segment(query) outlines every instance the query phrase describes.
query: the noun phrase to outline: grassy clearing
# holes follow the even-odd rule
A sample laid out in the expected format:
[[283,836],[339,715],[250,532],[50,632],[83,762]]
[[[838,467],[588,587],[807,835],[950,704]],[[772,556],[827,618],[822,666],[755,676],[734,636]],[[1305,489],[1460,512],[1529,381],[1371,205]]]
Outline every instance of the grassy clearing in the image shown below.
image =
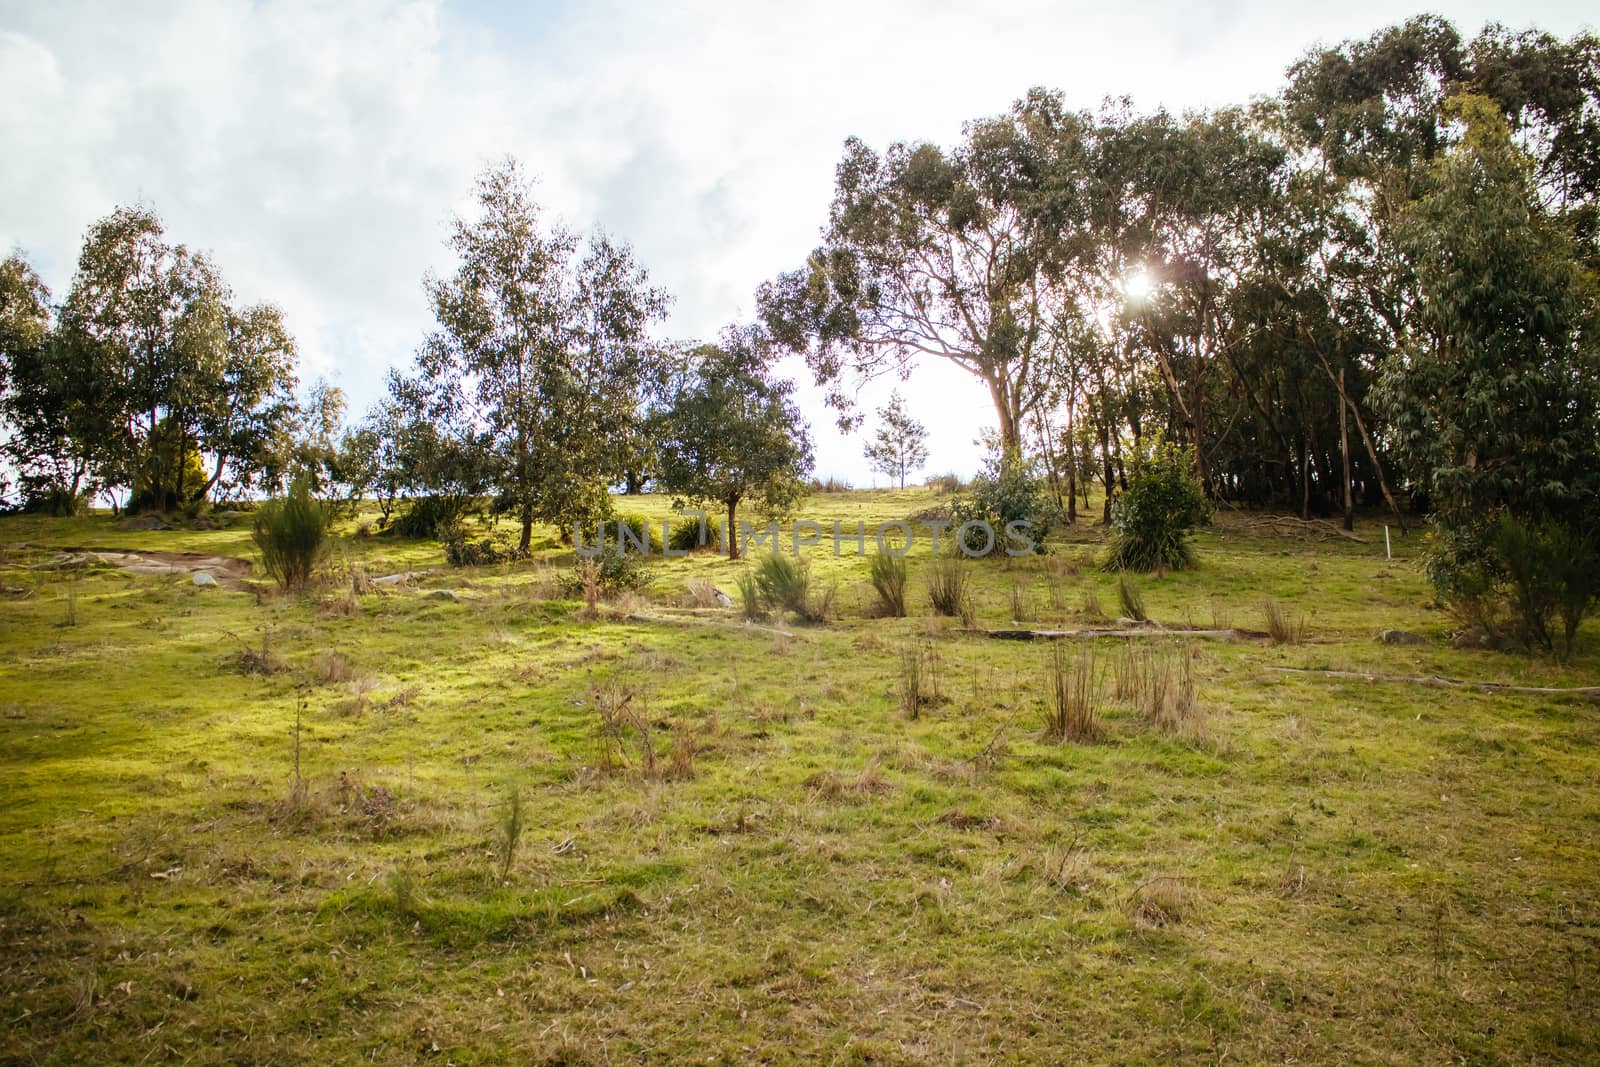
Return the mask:
[[[1139,641],[1188,669],[1201,730],[1157,724],[1135,690],[1117,695],[1117,640],[1094,647],[1094,741],[1062,744],[1041,727],[1055,704],[1042,646],[971,637],[929,605],[926,543],[909,556],[905,618],[884,617],[863,555],[810,549],[811,582],[837,588],[831,621],[780,633],[741,626],[737,580],[750,567],[706,553],[660,562],[633,613],[722,626],[627,622],[605,604],[588,620],[549,531],[535,562],[448,572],[437,545],[341,536],[334,557],[368,577],[435,568],[399,591],[351,581],[303,598],[195,587],[186,577],[36,570],[56,545],[251,555],[248,530],[133,532],[99,518],[0,522],[0,971],[8,1061],[385,1062],[922,1062],[1210,1059],[1329,1061],[1592,1060],[1600,1054],[1599,709],[1588,703],[1271,675],[1270,666],[1343,668],[1575,686],[1600,676],[1600,640],[1586,632],[1572,664],[1451,648],[1406,541],[1386,563],[1381,544],[1305,543],[1218,525],[1199,535],[1200,569],[1136,580],[1148,616],[1170,626],[1258,619],[1269,598],[1301,629],[1301,643]],[[969,565],[966,601],[977,626],[1008,627],[1020,603],[1045,627],[1119,605],[1118,578],[1094,567],[1099,530],[1079,526],[1045,558]],[[938,502],[912,491],[818,494],[805,513],[826,523],[902,519]],[[1424,647],[1374,644],[1388,627],[1427,635]],[[667,502],[643,497],[624,509],[664,518]]]

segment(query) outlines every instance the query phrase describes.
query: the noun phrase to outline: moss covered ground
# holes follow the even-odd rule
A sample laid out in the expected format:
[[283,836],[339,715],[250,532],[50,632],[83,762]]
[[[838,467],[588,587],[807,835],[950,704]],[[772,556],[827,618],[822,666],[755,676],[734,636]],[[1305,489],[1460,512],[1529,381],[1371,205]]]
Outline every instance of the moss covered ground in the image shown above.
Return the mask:
[[[928,611],[926,541],[910,556],[909,618],[875,618],[865,558],[811,549],[815,581],[839,583],[834,621],[744,629],[736,608],[690,608],[687,589],[698,578],[734,594],[743,567],[708,554],[655,563],[649,588],[590,619],[561,583],[572,559],[545,530],[533,562],[449,570],[438,545],[339,532],[335,580],[308,596],[196,587],[187,576],[48,568],[62,546],[254,556],[246,529],[134,531],[98,514],[81,520],[0,519],[0,992],[5,1062],[752,1063],[1156,1062],[1595,1062],[1600,1045],[1600,704],[1274,672],[1285,665],[1566,686],[1600,682],[1600,632],[1591,624],[1571,665],[1525,655],[1452,649],[1407,537],[1386,561],[1380,525],[1362,523],[1364,543],[1266,534],[1226,516],[1199,536],[1200,569],[1136,580],[1149,614],[1163,625],[1262,627],[1268,597],[1306,625],[1301,643],[1147,638],[1073,643],[1094,653],[1100,737],[1092,743],[1050,742],[1039,728],[1048,691],[1046,646],[976,637]],[[1094,602],[1118,615],[1117,579],[1095,569],[1100,530],[1080,524],[1035,559],[973,563],[975,622],[1083,626]],[[1196,711],[1181,735],[1155,728],[1113,690],[1129,644],[1192,654]],[[930,492],[815,494],[801,510],[820,522],[903,519],[940,503]],[[906,650],[923,656],[934,696],[911,718],[899,698]],[[350,593],[350,577],[424,569],[410,587]],[[1390,627],[1424,635],[1417,647],[1374,643]],[[660,519],[669,502],[648,497],[620,505]],[[506,823],[515,795],[523,827],[508,858]]]

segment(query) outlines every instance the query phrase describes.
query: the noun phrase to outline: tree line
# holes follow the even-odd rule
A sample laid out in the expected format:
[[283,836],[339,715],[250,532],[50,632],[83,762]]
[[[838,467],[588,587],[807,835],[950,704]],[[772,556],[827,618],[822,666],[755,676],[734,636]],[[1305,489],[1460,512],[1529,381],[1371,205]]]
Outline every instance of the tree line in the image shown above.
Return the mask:
[[[1058,93],[1034,89],[1003,115],[969,122],[959,144],[895,143],[880,153],[854,138],[846,143],[822,243],[801,267],[761,287],[763,321],[784,348],[803,355],[848,427],[858,418],[852,397],[860,381],[942,359],[970,373],[990,395],[1003,449],[1035,454],[1068,512],[1096,478],[1112,494],[1126,483],[1129,456],[1158,438],[1186,445],[1209,497],[1349,517],[1357,503],[1395,506],[1403,488],[1423,507],[1440,502],[1436,462],[1499,467],[1503,481],[1561,480],[1573,492],[1595,447],[1566,439],[1593,432],[1596,207],[1600,184],[1600,43],[1587,33],[1568,39],[1492,26],[1468,40],[1441,19],[1421,16],[1363,39],[1306,53],[1277,96],[1211,112],[1137,112],[1125,99],[1072,111]],[[1460,419],[1429,404],[1467,370],[1458,356],[1473,344],[1520,376],[1472,402],[1476,415]]]
[[[525,551],[539,522],[567,530],[611,515],[609,488],[654,485],[683,501],[717,506],[732,528],[739,506],[789,507],[810,464],[810,438],[774,359],[799,353],[847,428],[860,422],[852,399],[861,382],[936,358],[969,372],[993,402],[999,455],[1038,470],[1069,521],[1100,482],[1107,520],[1137,461],[1159,442],[1180,445],[1210,499],[1351,517],[1360,503],[1402,511],[1405,499],[1455,521],[1453,538],[1480,554],[1500,512],[1580,530],[1600,495],[1595,279],[1600,250],[1600,41],[1491,26],[1470,39],[1439,18],[1422,17],[1301,57],[1278,95],[1208,112],[1139,112],[1126,99],[1074,111],[1058,93],[1035,88],[1001,115],[970,121],[958,145],[846,143],[822,242],[801,267],[758,288],[758,322],[731,325],[713,345],[660,341],[668,300],[624,243],[548,223],[514,160],[488,168],[478,183],[475,214],[453,225],[454,272],[425,281],[437,325],[370,414],[346,429],[338,391],[323,387],[297,402],[293,340],[272,305],[237,307],[210,257],[169,241],[153,212],[124,208],[90,228],[70,291],[59,306],[20,256],[0,267],[0,352],[7,456],[25,502],[63,507],[91,492],[125,492],[131,506],[173,508],[216,494],[273,492],[297,476],[347,498],[369,494],[409,532],[436,534],[482,503],[516,519]],[[898,479],[922,462],[909,414],[897,403],[868,451],[875,468]]]

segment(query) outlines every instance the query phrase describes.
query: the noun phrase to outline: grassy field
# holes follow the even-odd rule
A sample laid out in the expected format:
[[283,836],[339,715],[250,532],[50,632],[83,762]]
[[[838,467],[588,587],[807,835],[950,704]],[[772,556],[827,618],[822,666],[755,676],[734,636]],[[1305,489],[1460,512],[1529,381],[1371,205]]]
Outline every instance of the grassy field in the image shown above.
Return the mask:
[[[450,571],[437,545],[342,533],[334,557],[344,574],[434,568],[410,588],[352,596],[344,584],[302,598],[195,586],[187,576],[43,569],[63,546],[254,556],[245,530],[135,532],[99,515],[85,520],[0,519],[0,990],[5,1062],[769,1063],[1154,1062],[1596,1062],[1600,1042],[1600,705],[1562,698],[1432,688],[1273,671],[1309,667],[1571,686],[1600,681],[1600,632],[1591,624],[1570,667],[1521,655],[1453,650],[1406,538],[1386,562],[1381,527],[1361,526],[1366,544],[1265,535],[1225,517],[1199,537],[1200,570],[1138,580],[1150,616],[1168,626],[1262,628],[1267,597],[1306,625],[1301,643],[1149,637],[1070,642],[1069,655],[1093,652],[1100,734],[1092,743],[1050,742],[1041,731],[1052,645],[976,637],[928,610],[926,544],[911,556],[910,618],[874,618],[865,558],[813,550],[816,578],[839,583],[835,621],[745,629],[736,609],[685,609],[688,582],[706,578],[732,594],[742,567],[706,554],[657,563],[648,591],[589,620],[559,586],[571,563],[549,540],[533,563]],[[1094,602],[1119,615],[1117,580],[1095,569],[1099,529],[1081,525],[1037,559],[972,564],[978,626],[1041,625],[1084,626]],[[1178,731],[1161,730],[1115,692],[1131,647],[1192,660],[1195,708]],[[898,520],[938,503],[929,492],[814,495],[803,514],[823,521]],[[933,696],[913,719],[901,706],[902,656],[922,656]],[[649,758],[635,728],[609,741],[602,714],[635,715],[649,735]],[[1388,627],[1423,634],[1419,647],[1374,643]],[[666,500],[623,507],[666,516]]]

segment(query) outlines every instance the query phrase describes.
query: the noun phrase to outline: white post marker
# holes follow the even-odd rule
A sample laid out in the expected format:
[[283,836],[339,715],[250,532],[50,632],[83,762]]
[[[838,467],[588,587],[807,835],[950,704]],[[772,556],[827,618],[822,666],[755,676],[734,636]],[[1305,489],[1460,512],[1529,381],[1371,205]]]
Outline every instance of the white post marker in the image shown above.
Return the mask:
[[1386,559],[1392,561],[1392,552],[1390,542],[1390,534],[1388,525],[1386,523],[1385,528],[1385,537]]

